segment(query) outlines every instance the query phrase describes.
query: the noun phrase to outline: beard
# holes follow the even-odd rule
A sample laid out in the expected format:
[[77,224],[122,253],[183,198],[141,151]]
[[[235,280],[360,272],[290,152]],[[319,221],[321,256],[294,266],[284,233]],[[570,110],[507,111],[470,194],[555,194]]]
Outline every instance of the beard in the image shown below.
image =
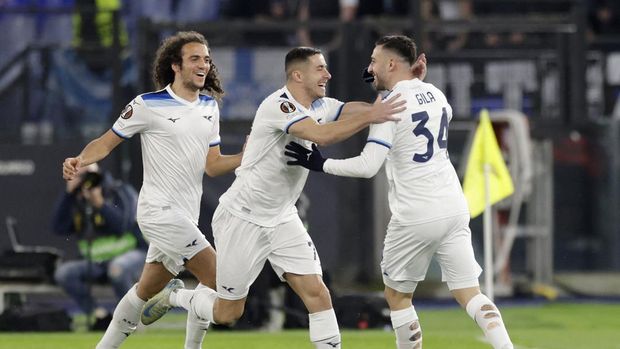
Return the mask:
[[376,91],[382,91],[387,90],[385,86],[385,83],[377,76],[376,75],[372,84]]

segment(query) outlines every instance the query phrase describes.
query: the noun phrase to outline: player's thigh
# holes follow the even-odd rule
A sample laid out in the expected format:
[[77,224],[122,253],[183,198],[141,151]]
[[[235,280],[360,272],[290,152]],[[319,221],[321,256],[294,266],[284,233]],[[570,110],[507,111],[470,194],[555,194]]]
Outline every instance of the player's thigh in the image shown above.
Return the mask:
[[212,225],[215,244],[217,249],[216,260],[216,281],[218,294],[220,298],[234,301],[247,297],[249,288],[261,271],[270,252],[270,246],[267,235],[272,228],[261,227],[231,214],[219,206],[214,215]]
[[413,293],[417,285],[417,282],[424,280],[427,271],[434,254],[438,246],[438,237],[434,234],[436,228],[434,222],[411,225],[401,225],[389,223],[387,233],[384,242],[383,257],[381,263],[381,268],[383,280],[385,285],[397,291],[404,293]]
[[161,262],[174,276],[183,270],[186,262],[190,260],[198,253],[211,246],[199,229],[188,217],[174,209],[160,209],[150,210],[148,215],[141,216],[138,221],[143,234],[149,242],[149,247],[146,259],[146,263]]
[[274,270],[280,279],[284,282],[284,274],[289,273],[299,275],[317,275],[322,276],[322,271],[320,259],[318,253],[312,240],[300,219],[297,216],[295,219],[277,226],[270,234],[271,252],[268,259]]
[[469,227],[469,215],[463,215],[450,218],[445,222],[449,231],[441,242],[436,254],[438,262],[442,271],[442,280],[447,282],[450,290],[462,288],[474,287],[478,286],[478,278],[482,270],[475,258],[473,247],[471,241],[471,231]]

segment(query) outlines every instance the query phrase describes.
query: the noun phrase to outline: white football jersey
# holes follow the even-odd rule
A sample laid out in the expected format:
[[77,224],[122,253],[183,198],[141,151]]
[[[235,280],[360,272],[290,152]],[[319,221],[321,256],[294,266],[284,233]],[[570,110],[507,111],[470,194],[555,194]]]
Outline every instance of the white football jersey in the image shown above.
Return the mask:
[[290,166],[285,163],[291,159],[284,155],[286,145],[291,141],[295,141],[309,148],[311,143],[288,133],[289,128],[295,123],[309,117],[321,124],[337,120],[344,103],[332,98],[325,97],[315,100],[308,110],[296,101],[285,86],[270,95],[261,103],[256,113],[240,167],[236,169],[236,178],[232,185],[220,199],[220,203],[233,214],[261,226],[272,227],[295,218],[297,211],[295,205],[307,180],[308,170],[299,166]]
[[159,91],[140,95],[128,104],[112,127],[112,131],[122,138],[128,139],[137,133],[141,133],[141,141],[143,164],[143,183],[139,197],[139,204],[156,207],[169,206],[185,214],[197,225],[202,191],[202,182],[209,147],[219,145],[220,141],[219,130],[219,111],[216,101],[211,97],[202,94],[195,102],[190,102],[179,97],[168,87]]
[[448,126],[452,116],[452,109],[443,93],[431,84],[423,82],[418,79],[399,81],[389,95],[399,94],[407,101],[405,110],[397,115],[402,119],[399,123],[389,122],[377,125],[371,125],[367,142],[374,142],[390,148],[386,161],[386,171],[389,187],[389,201],[393,223],[414,224],[428,222],[442,218],[455,216],[468,213],[468,207],[456,172],[449,158],[447,149],[448,139]]

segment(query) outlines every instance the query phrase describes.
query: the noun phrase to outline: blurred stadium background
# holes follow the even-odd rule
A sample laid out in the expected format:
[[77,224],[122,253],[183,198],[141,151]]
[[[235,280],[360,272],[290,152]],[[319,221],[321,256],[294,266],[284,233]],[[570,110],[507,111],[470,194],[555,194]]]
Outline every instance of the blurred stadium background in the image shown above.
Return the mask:
[[[49,280],[57,259],[48,256],[58,248],[64,260],[78,257],[75,242],[50,233],[50,210],[63,185],[60,171],[62,160],[108,129],[126,103],[137,94],[151,90],[150,65],[162,37],[179,30],[197,30],[207,36],[227,94],[221,107],[223,152],[236,152],[241,148],[260,100],[284,83],[283,64],[285,53],[294,45],[313,45],[324,50],[332,75],[328,94],[342,100],[372,100],[373,92],[360,78],[377,38],[388,33],[411,34],[429,60],[427,80],[445,91],[454,109],[449,148],[461,176],[479,110],[488,107],[516,188],[515,194],[494,207],[495,279],[499,300],[617,300],[620,295],[620,2],[613,0],[126,0],[0,0],[0,231],[0,310],[45,303],[51,309],[69,302]],[[379,267],[384,229],[388,219],[383,176],[370,180],[349,179],[311,174],[300,207],[320,254],[337,304],[341,309],[341,321],[356,327],[381,324],[381,282]],[[142,174],[139,142],[135,139],[124,143],[102,165],[139,188]],[[218,198],[232,181],[232,176],[205,180],[200,228],[212,242],[209,223]],[[435,264],[416,296],[432,304],[449,296]],[[364,133],[326,150],[332,158],[357,154],[365,142]],[[474,245],[482,264],[482,224],[480,217],[472,221]],[[94,290],[102,297],[111,297],[111,291],[97,285]],[[262,326],[251,318],[251,303],[245,327]],[[299,305],[286,303],[291,315]],[[269,288],[269,280],[252,292]],[[27,255],[25,266],[18,253]],[[256,309],[266,304],[258,299]]]

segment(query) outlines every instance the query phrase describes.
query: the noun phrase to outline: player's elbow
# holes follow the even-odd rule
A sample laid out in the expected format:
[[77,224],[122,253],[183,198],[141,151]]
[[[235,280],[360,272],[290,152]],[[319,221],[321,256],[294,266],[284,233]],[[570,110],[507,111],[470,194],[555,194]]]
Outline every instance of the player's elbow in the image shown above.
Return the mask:
[[219,176],[223,174],[221,170],[220,172],[217,168],[210,167],[206,167],[205,170],[205,174],[206,172],[207,176],[211,177],[211,178]]
[[361,178],[368,179],[373,178],[376,173],[369,170],[368,170],[361,172],[359,177]]

